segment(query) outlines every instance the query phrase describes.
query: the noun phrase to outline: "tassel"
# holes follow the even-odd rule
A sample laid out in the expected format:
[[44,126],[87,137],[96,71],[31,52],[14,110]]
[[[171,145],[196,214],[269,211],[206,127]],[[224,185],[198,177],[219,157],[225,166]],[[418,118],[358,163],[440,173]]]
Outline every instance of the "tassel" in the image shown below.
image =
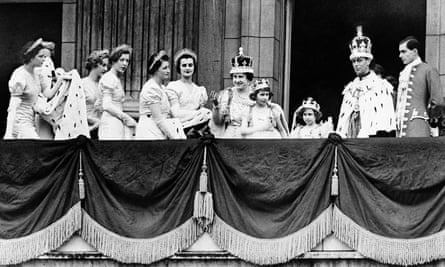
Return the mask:
[[209,232],[210,230],[210,226],[213,222],[214,213],[213,210],[213,201],[212,194],[208,192],[196,192],[195,196],[193,217],[197,224],[202,228],[204,232]]
[[339,192],[338,191],[338,171],[337,152],[337,147],[336,145],[335,150],[334,167],[332,176],[331,185],[331,196],[334,197],[338,196]]
[[204,163],[202,167],[202,170],[200,175],[200,179],[199,192],[207,192],[207,185],[208,181],[207,168],[206,164]]
[[79,178],[78,182],[79,188],[79,196],[80,200],[84,200],[85,198],[85,188],[83,176],[84,175],[82,165],[82,154],[80,151],[79,158]]
[[206,232],[210,232],[210,226],[213,222],[214,215],[213,204],[213,198],[211,193],[207,191],[208,178],[206,160],[207,148],[205,145],[204,150],[204,155],[202,169],[200,176],[199,187],[199,191],[195,192],[194,207],[193,218],[198,225]]

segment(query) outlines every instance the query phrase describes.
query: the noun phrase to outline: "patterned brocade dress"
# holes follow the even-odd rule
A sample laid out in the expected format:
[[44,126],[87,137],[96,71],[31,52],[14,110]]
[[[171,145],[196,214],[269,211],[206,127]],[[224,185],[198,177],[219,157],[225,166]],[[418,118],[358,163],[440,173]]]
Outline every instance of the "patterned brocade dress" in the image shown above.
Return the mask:
[[242,97],[238,92],[237,88],[228,88],[223,91],[220,98],[221,107],[221,111],[225,113],[227,124],[225,131],[221,134],[221,138],[241,138],[241,125],[243,116],[249,113],[251,107],[256,103],[248,97]]

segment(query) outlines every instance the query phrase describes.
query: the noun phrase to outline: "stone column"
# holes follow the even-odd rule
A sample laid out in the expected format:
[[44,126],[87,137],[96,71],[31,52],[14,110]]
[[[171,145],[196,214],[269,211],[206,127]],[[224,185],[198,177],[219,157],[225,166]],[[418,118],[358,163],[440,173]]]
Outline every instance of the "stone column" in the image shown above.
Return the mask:
[[426,61],[438,69],[441,79],[441,84],[445,96],[445,0],[427,0],[427,14],[426,37]]
[[[63,0],[62,27],[62,32],[61,55],[61,66],[67,71],[72,69],[76,66],[75,62],[76,42],[76,24],[77,4],[77,0]],[[79,69],[79,74],[81,71]]]
[[230,69],[230,59],[238,53],[238,47],[243,46],[245,54],[254,57],[254,64],[255,78],[267,78],[271,83],[272,89],[274,93],[274,102],[281,104],[283,103],[284,49],[285,9],[286,0],[226,0],[226,9],[224,47],[224,85],[229,87],[232,83],[229,73]]

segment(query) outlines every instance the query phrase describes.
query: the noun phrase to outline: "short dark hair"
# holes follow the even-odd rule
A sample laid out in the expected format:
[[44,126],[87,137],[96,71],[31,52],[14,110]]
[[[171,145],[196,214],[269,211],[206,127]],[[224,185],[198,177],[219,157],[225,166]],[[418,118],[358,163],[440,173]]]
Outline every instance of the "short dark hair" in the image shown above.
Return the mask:
[[406,43],[407,48],[410,50],[417,49],[419,52],[420,46],[420,42],[413,36],[409,36],[400,41],[399,45]]
[[303,108],[299,110],[298,109],[295,111],[296,115],[296,119],[298,123],[298,124],[305,125],[307,125],[306,124],[303,119],[303,113],[307,110],[313,110],[315,117],[315,121],[317,124],[320,123],[321,119],[323,115],[321,111],[319,111],[309,108]]
[[[245,75],[246,75],[247,80],[252,81],[254,76],[254,74],[249,72],[244,72],[246,73],[241,73]],[[233,75],[235,73],[230,74],[230,76],[233,80]]]
[[254,90],[256,91],[252,92],[249,96],[251,100],[256,101],[257,97],[257,95],[261,92],[269,92],[269,100],[271,100],[274,94],[273,93],[270,88],[261,88],[263,89]]
[[148,74],[151,75],[155,74],[159,69],[161,66],[163,61],[166,62],[170,61],[169,60],[169,56],[165,54],[158,58],[158,56],[160,53],[164,53],[166,52],[162,50],[157,53],[152,54],[149,58],[148,64],[149,68],[148,70]]
[[185,54],[183,55],[177,59],[176,70],[177,73],[180,74],[180,63],[182,59],[189,59],[189,58],[193,59],[194,69],[194,73],[196,73],[197,68],[197,64],[194,57],[188,54]]
[[85,67],[88,71],[89,72],[103,62],[104,59],[109,58],[109,52],[106,48],[105,50],[96,50],[92,52],[91,53],[88,57],[85,63]]
[[127,44],[123,44],[113,49],[109,57],[109,60],[111,65],[119,60],[120,57],[124,54],[129,54],[131,57],[132,52],[132,48],[128,45]]
[[371,68],[374,70],[375,74],[380,75],[383,77],[385,76],[385,70],[383,66],[379,64],[373,64],[375,65]]

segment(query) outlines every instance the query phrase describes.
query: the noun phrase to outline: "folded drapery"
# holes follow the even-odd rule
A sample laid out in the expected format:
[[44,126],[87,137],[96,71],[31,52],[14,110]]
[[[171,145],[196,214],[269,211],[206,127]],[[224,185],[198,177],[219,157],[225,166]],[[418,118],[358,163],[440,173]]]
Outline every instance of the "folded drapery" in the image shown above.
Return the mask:
[[16,264],[36,257],[59,247],[75,233],[81,226],[81,210],[77,180],[78,176],[79,150],[76,139],[63,142],[40,141],[39,142],[14,140],[0,143],[0,265],[7,264]]
[[445,152],[445,143],[443,138],[433,138],[385,139],[376,138],[368,140],[348,139],[341,143],[338,148],[339,193],[334,214],[334,226],[333,230],[336,237],[366,256],[385,263],[406,265],[419,264],[444,257],[445,231],[445,166],[443,159]]
[[378,261],[391,264],[414,265],[444,258],[445,229],[445,165],[441,159],[445,152],[445,138],[369,139],[343,139],[333,134],[326,140],[219,140],[211,139],[152,142],[92,141],[84,137],[65,141],[0,141],[0,264],[13,264],[23,262],[58,247],[76,231],[80,231],[81,236],[105,255],[124,263],[150,263],[170,256],[190,246],[204,231],[208,231],[216,243],[222,248],[244,260],[259,264],[277,264],[286,262],[312,249],[324,238],[332,233],[338,238],[365,256]]

